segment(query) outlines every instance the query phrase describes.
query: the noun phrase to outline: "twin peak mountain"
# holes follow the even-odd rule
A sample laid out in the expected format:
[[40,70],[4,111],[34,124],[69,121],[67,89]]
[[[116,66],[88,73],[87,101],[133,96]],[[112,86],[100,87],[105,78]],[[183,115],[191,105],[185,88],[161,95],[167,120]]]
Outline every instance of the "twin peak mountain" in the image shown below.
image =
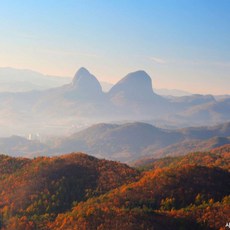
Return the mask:
[[[120,97],[126,98],[130,100],[148,100],[152,98],[157,95],[153,92],[152,85],[152,81],[149,75],[143,70],[140,70],[135,72],[130,73],[113,86],[108,93],[109,97],[112,98],[117,97],[122,98]],[[82,97],[87,97],[91,98],[95,97],[99,97],[103,95],[102,87],[96,77],[93,75],[86,69],[82,67],[76,73],[71,84],[69,85],[74,92],[78,95]]]

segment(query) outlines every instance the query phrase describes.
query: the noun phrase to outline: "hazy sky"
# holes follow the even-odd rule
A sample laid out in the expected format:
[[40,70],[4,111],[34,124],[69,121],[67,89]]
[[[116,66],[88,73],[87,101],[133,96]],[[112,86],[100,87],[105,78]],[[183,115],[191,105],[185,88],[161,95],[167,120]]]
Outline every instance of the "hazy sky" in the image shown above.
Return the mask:
[[155,88],[175,88],[200,93],[230,94],[230,0],[0,0],[0,67],[6,66],[31,69],[47,74],[65,76],[73,76],[77,69],[82,66],[88,69],[102,81],[115,82],[128,73],[140,69],[146,70],[151,76]]

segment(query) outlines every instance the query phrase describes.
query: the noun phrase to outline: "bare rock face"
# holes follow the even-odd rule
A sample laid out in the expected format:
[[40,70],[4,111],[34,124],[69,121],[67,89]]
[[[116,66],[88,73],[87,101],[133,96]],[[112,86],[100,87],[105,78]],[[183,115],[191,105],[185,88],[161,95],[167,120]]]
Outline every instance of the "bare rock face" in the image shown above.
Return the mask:
[[118,95],[122,95],[128,99],[135,100],[147,100],[153,97],[154,93],[152,89],[152,81],[149,75],[144,71],[140,70],[135,72],[130,73],[127,75],[116,84],[113,86],[109,92],[110,96],[113,97]]
[[92,97],[99,96],[102,94],[102,88],[99,82],[96,78],[96,77],[91,74],[88,70],[82,67],[76,73],[73,79],[72,84],[72,88],[76,93],[77,95],[82,96]]

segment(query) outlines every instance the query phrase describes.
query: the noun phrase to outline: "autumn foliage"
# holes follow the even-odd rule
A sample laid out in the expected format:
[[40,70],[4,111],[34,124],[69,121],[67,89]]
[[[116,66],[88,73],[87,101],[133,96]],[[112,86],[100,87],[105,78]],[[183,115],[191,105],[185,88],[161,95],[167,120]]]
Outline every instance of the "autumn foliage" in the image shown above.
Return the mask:
[[230,150],[229,145],[209,152],[194,153],[181,157],[160,159],[146,166],[146,170],[141,172],[124,164],[95,158],[81,153],[75,153],[58,157],[41,157],[31,160],[19,158],[12,158],[4,155],[0,156],[1,173],[0,182],[0,208],[1,214],[0,219],[1,229],[46,229],[97,230],[118,229],[134,230],[149,229],[187,229],[223,229],[230,215]]

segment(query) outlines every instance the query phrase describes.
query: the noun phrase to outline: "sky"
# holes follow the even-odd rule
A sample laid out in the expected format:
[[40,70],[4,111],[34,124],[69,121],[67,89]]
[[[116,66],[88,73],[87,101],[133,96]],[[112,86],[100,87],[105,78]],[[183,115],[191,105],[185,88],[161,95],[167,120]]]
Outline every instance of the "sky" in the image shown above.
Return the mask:
[[100,81],[115,83],[127,74],[140,69],[144,70],[151,76],[154,88],[179,89],[195,93],[209,94],[230,94],[230,0],[224,0],[84,0],[0,0],[0,67],[10,67],[34,70],[45,74],[63,76],[73,76],[77,69],[83,66],[96,76]]

